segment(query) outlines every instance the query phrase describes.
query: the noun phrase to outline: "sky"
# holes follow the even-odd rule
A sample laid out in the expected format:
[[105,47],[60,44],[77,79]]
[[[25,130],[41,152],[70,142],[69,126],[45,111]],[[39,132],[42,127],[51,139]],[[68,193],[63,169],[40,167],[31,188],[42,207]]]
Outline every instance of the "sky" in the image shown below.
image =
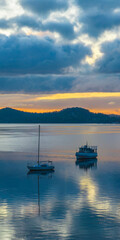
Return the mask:
[[26,111],[39,112],[54,111],[69,107],[83,107],[95,112],[101,112],[109,114],[120,114],[120,0],[65,0],[0,0],[0,108],[6,107],[10,107]]

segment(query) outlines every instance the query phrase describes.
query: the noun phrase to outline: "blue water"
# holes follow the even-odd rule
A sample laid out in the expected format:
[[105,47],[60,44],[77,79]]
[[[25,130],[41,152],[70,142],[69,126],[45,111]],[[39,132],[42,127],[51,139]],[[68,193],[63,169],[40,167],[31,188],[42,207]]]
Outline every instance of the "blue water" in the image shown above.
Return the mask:
[[[25,240],[44,239],[57,240],[61,239],[72,240],[89,240],[120,239],[120,125],[63,125],[41,125],[41,160],[53,160],[55,167],[55,172],[48,174],[28,174],[26,166],[28,162],[32,161],[37,162],[38,125],[29,125],[1,124],[0,127],[0,239],[4,240],[15,239]],[[87,164],[76,165],[75,160],[75,153],[79,145],[86,143],[87,140],[89,144],[98,146],[98,161],[91,161]]]

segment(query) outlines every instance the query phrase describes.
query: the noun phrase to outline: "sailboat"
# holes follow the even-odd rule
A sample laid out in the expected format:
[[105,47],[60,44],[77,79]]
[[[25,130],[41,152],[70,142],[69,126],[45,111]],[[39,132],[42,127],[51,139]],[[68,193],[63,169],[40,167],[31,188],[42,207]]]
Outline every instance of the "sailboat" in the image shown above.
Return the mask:
[[33,165],[29,165],[28,163],[27,168],[31,171],[54,171],[54,166],[52,165],[52,161],[40,161],[40,126],[39,124],[39,128],[38,141],[38,159],[37,164]]

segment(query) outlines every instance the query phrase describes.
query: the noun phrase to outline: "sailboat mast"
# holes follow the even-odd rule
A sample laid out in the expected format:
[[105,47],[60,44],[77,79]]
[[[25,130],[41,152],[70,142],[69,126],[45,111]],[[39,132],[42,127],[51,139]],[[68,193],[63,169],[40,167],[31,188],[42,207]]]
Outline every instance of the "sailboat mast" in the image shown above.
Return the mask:
[[38,165],[39,163],[40,151],[40,126],[39,124],[39,128],[38,141]]

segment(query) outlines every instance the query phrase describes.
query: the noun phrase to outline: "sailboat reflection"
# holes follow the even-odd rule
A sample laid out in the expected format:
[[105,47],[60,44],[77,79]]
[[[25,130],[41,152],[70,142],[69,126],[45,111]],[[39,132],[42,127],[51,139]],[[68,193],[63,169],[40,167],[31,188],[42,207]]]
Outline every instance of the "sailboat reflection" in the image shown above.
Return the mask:
[[52,177],[52,174],[54,174],[54,171],[53,170],[49,171],[51,170],[47,171],[42,171],[44,172],[37,171],[33,172],[35,171],[28,171],[27,175],[33,175],[42,176],[40,177],[47,175],[48,177]]
[[39,172],[41,171],[32,172],[30,171],[26,174],[29,175],[36,175],[38,179],[37,183],[38,187],[38,213],[40,216],[40,178],[44,177],[45,175],[45,177],[48,176],[48,178],[52,178],[52,174],[54,174],[54,173],[52,170],[51,172],[49,171]]
[[80,169],[83,169],[87,171],[88,169],[93,168],[97,168],[97,159],[92,159],[90,160],[86,160],[80,161],[76,160],[75,164],[79,166]]

